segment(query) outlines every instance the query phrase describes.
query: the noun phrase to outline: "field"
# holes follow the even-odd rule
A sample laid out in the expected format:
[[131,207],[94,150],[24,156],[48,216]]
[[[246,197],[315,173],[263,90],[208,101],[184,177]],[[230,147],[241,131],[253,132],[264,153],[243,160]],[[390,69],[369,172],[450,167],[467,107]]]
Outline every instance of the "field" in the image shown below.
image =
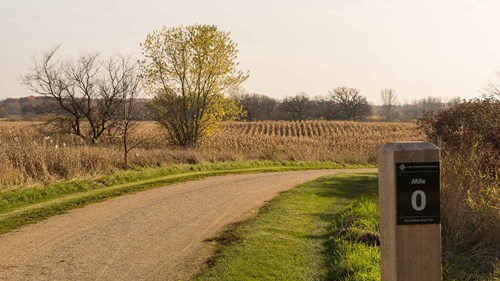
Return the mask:
[[[382,123],[368,122],[364,123],[333,121],[308,121],[298,122],[271,121],[267,122],[230,122],[222,123],[220,129],[212,135],[204,139],[198,148],[179,148],[170,145],[159,126],[152,122],[144,122],[132,133],[131,142],[141,142],[139,146],[130,152],[129,161],[133,168],[152,167],[186,163],[190,164],[208,162],[248,160],[332,161],[344,164],[375,164],[377,159],[377,150],[383,143],[391,141],[415,141],[424,139],[423,133],[412,123]],[[0,122],[0,168],[3,172],[0,176],[0,190],[4,190],[34,184],[78,177],[86,177],[107,174],[123,169],[123,153],[119,141],[109,136],[96,145],[88,145],[72,135],[52,135],[47,127],[39,123],[19,122]]]
[[423,140],[423,135],[412,123],[364,123],[333,121],[307,121],[303,122],[264,122],[230,123],[225,124],[221,131],[210,138],[203,145],[203,149],[214,150],[222,147],[236,153],[241,157],[255,159],[334,161],[345,163],[376,163],[378,149],[384,142],[395,141]]

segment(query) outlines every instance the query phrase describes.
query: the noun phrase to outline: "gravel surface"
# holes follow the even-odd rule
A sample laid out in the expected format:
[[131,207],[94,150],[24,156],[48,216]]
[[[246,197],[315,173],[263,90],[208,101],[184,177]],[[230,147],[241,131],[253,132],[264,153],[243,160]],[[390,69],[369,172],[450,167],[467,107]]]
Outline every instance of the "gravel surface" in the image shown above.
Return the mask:
[[280,192],[287,190],[299,184],[322,176],[345,172],[374,172],[376,169],[358,169],[354,170],[323,170],[237,175],[214,177],[196,181],[158,188],[89,205],[6,234],[0,235],[0,280],[187,280],[205,267],[206,261],[213,253],[213,244],[206,241],[218,234],[228,224],[242,220]]

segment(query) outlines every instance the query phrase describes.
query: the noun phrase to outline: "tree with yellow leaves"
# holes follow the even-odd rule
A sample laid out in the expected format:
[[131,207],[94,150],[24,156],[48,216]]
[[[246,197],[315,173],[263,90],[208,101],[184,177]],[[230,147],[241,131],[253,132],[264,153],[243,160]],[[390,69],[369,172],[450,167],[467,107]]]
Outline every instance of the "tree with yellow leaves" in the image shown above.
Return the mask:
[[166,27],[148,34],[145,41],[142,45],[145,58],[142,62],[143,76],[147,91],[153,95],[152,104],[153,111],[157,120],[166,130],[168,135],[174,144],[182,146],[196,146],[200,139],[216,130],[219,121],[237,118],[243,114],[241,107],[233,101],[225,97],[225,93],[237,87],[248,78],[248,74],[237,69],[237,45],[231,40],[228,32],[218,30],[216,26],[210,25],[194,25],[170,28]]

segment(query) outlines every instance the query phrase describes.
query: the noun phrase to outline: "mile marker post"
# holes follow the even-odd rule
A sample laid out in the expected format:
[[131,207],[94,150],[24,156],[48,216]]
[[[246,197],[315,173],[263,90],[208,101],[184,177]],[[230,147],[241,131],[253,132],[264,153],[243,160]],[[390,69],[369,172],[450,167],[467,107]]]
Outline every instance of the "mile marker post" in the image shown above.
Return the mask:
[[442,263],[441,248],[440,201],[440,149],[430,142],[398,142],[394,143],[387,143],[379,149],[379,183],[381,272],[383,281],[427,281],[442,280],[441,261]]

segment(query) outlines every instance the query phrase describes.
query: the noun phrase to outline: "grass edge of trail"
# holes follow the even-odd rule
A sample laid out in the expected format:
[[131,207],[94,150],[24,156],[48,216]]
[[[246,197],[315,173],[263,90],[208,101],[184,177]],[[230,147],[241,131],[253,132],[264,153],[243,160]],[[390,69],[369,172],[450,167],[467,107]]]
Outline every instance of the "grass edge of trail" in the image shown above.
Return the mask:
[[[376,232],[378,228],[377,178],[375,173],[362,173],[358,174],[342,173],[308,182],[281,194],[259,210],[258,214],[246,221],[235,224],[215,238],[215,256],[209,260],[208,269],[196,276],[193,280],[354,280],[362,274],[365,280],[380,280],[379,255],[378,247],[366,244],[357,240],[360,234],[367,232]],[[353,216],[358,217],[357,222],[341,236],[338,235],[345,219]],[[361,251],[364,258],[369,257],[366,262],[357,256]],[[367,209],[364,201],[370,202]],[[370,200],[363,199],[366,194]]]
[[113,175],[103,176],[87,180],[71,180],[28,188],[0,193],[0,234],[8,232],[27,224],[35,223],[52,216],[64,213],[72,209],[77,208],[93,203],[102,201],[122,195],[182,182],[220,175],[233,174],[307,170],[318,169],[331,169],[369,167],[360,165],[345,165],[333,162],[303,162],[281,161],[242,161],[240,162],[227,162],[205,163],[190,165],[176,165],[167,167],[144,169],[122,172]]

